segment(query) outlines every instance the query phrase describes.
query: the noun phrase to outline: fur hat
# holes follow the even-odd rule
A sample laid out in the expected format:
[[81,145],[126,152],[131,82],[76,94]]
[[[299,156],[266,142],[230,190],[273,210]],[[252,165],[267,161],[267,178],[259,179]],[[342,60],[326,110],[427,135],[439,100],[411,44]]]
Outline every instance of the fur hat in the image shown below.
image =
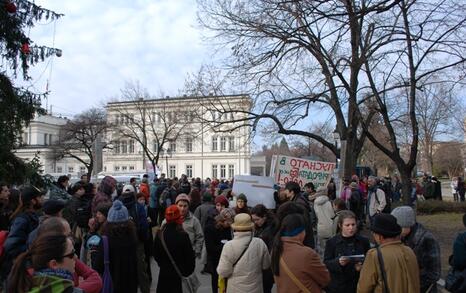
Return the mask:
[[253,230],[254,224],[252,221],[251,217],[249,214],[243,213],[239,213],[241,214],[236,215],[234,219],[234,223],[231,226],[233,230],[238,231],[249,231]]
[[113,203],[113,204],[108,213],[107,222],[112,223],[117,223],[124,222],[129,220],[129,216],[127,208],[125,207],[121,201],[117,200],[116,199]]

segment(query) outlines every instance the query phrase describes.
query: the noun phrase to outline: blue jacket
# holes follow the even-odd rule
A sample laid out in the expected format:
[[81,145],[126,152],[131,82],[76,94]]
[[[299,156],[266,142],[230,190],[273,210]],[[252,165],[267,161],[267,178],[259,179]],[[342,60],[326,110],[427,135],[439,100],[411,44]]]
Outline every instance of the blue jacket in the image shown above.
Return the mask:
[[27,243],[28,237],[31,232],[38,227],[39,221],[38,215],[34,212],[26,212],[20,214],[13,220],[7,240],[6,239],[4,247],[5,249],[5,254],[10,258],[14,259],[21,253],[27,250]]

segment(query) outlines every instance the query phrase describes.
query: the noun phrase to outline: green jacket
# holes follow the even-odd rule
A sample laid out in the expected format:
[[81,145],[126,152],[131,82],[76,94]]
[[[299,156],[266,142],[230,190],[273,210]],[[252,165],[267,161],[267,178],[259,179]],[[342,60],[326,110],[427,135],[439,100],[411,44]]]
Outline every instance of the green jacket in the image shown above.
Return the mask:
[[72,281],[58,277],[52,276],[37,275],[33,277],[33,286],[29,292],[30,293],[79,293],[84,292],[80,289],[76,288],[75,289]]

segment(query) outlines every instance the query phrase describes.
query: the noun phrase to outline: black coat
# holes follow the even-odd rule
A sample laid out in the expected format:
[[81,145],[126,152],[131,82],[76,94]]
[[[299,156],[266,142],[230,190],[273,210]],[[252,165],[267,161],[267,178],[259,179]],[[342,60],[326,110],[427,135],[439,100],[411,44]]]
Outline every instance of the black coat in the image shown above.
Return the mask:
[[[192,274],[195,268],[195,256],[188,234],[182,230],[179,229],[175,223],[167,223],[163,229],[163,236],[167,247],[170,253],[182,275],[186,277]],[[159,238],[161,234],[159,233],[155,239],[154,248],[154,258],[160,268],[157,288],[156,292],[161,293],[169,292],[174,293],[182,293],[181,280],[174,268]]]
[[215,271],[218,265],[223,247],[224,243],[222,243],[222,240],[232,240],[232,234],[231,229],[216,228],[215,221],[208,221],[204,230],[205,243],[206,247],[207,257],[207,268],[209,272]]
[[257,237],[261,238],[267,246],[268,250],[271,251],[273,242],[274,241],[274,237],[278,229],[278,224],[276,219],[274,218],[267,218],[262,227],[258,228],[256,228],[254,232],[254,236]]
[[[138,286],[137,259],[137,255],[136,251],[137,247],[137,237],[135,232],[128,229],[128,233],[124,233],[118,237],[108,237],[109,248],[110,271],[113,283],[114,293],[136,293]],[[101,276],[103,276],[104,270],[104,261],[103,238],[100,242],[96,257],[95,268]]]
[[363,254],[365,255],[370,248],[370,244],[368,239],[362,236],[356,235],[349,238],[342,237],[340,233],[327,241],[325,249],[324,262],[330,273],[331,277],[331,281],[327,288],[325,289],[327,293],[340,292],[351,293],[356,291],[359,278],[359,272],[356,271],[352,262],[343,267],[339,263],[339,258],[343,256]]

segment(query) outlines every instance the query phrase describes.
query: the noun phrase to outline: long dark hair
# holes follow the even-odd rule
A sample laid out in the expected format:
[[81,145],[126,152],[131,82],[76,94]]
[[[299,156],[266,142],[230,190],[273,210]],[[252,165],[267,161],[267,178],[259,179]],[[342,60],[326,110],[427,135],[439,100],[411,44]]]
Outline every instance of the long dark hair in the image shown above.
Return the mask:
[[273,243],[272,248],[271,263],[271,267],[274,275],[279,276],[279,269],[280,259],[283,252],[283,243],[281,239],[283,232],[289,232],[301,227],[305,227],[305,221],[302,215],[298,214],[291,214],[286,216],[285,216],[282,222],[279,230],[276,234]]
[[125,238],[129,237],[132,239],[137,240],[137,236],[136,227],[133,221],[130,220],[123,222],[108,222],[108,220],[103,228],[104,233],[102,233],[110,238]]
[[49,235],[44,235],[36,239],[32,244],[29,250],[19,255],[15,261],[9,276],[8,285],[8,292],[15,292],[22,293],[27,292],[31,289],[33,282],[32,276],[27,272],[29,266],[36,271],[47,268],[49,261],[54,259],[58,261],[62,260],[63,256],[66,252],[67,242],[67,236],[60,234]]

